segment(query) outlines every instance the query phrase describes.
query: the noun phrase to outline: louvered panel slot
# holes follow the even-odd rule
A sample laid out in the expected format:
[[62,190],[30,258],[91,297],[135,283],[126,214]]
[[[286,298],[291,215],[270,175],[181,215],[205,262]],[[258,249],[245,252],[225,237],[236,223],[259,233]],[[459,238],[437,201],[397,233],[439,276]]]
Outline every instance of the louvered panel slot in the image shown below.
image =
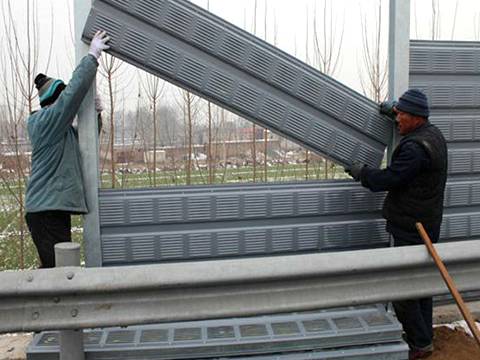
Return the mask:
[[241,195],[237,195],[235,196],[220,196],[216,197],[216,220],[220,220],[240,218],[241,215],[240,198]]
[[474,107],[479,105],[480,104],[475,104],[476,92],[474,87],[465,85],[466,86],[456,86],[454,90],[454,95],[455,107]]
[[447,106],[451,106],[454,92],[452,87],[446,86],[435,86],[431,91],[431,104],[434,106],[440,106],[438,107]]
[[480,203],[480,183],[475,183],[471,185],[471,203],[475,205],[479,205]]
[[258,102],[261,97],[259,92],[245,84],[239,84],[239,85],[233,100],[233,104],[247,111],[251,114],[255,114]]
[[123,262],[127,261],[127,238],[118,236],[113,237],[102,237],[102,258],[104,263],[116,263]]
[[263,230],[245,230],[244,232],[245,250],[246,254],[264,254],[267,250],[267,231],[262,229]]
[[453,121],[452,126],[453,127],[452,131],[453,137],[452,141],[467,141],[480,140],[475,138],[474,125],[472,121],[464,120],[463,121],[459,121],[457,122]]
[[212,233],[194,233],[189,235],[189,255],[194,258],[195,257],[208,257],[213,255],[212,240]]
[[450,72],[454,67],[454,56],[452,52],[453,51],[448,51],[436,50],[435,55],[432,59],[432,71],[435,72]]
[[152,23],[157,23],[160,17],[160,15],[166,11],[165,6],[165,1],[161,0],[143,0],[134,2],[133,2],[136,14],[137,14],[142,18]]
[[264,217],[268,215],[269,213],[267,205],[267,196],[264,194],[257,195],[245,195],[244,198],[244,218]]
[[[96,32],[101,30],[105,31],[109,34],[121,34],[123,30],[124,25],[115,20],[101,14],[96,14],[95,22],[89,31],[89,33],[92,37]],[[118,47],[119,43],[120,37],[111,36],[111,38],[108,43],[109,46],[114,47]]]
[[135,236],[131,238],[130,243],[131,243],[132,259],[134,261],[146,261],[150,260],[151,261],[155,260],[155,240],[153,235],[147,235],[145,236]]
[[266,97],[260,110],[259,113],[260,118],[267,118],[271,119],[273,125],[279,127],[283,123],[283,119],[286,117],[287,111],[287,107],[283,104],[274,100],[273,98]]
[[134,224],[152,223],[154,219],[154,208],[153,199],[148,199],[143,198],[139,199],[131,199],[127,201],[127,205],[130,210],[130,222]]
[[456,72],[469,73],[474,73],[478,71],[477,64],[477,57],[474,53],[467,51],[461,51],[459,50],[455,52],[455,65],[454,67]]
[[234,60],[236,64],[241,64],[243,60],[246,56],[246,52],[248,47],[247,42],[243,40],[236,37],[228,33],[224,35],[223,41],[219,47],[219,55],[225,58]]
[[179,222],[184,221],[183,201],[181,197],[169,197],[164,199],[158,200],[158,217],[159,221],[163,223],[170,222]]
[[[346,199],[348,199],[348,203],[346,204],[346,208],[350,212],[363,212],[379,210],[379,208],[374,205],[379,205],[377,200],[374,204],[375,196],[361,189],[356,190],[351,190],[349,193],[345,194]],[[383,199],[383,196],[380,197]]]
[[472,187],[467,184],[458,184],[454,187],[450,186],[446,188],[445,201],[445,206],[451,207],[454,206],[469,205],[471,196],[470,189]]
[[430,67],[430,60],[429,55],[430,51],[426,50],[419,49],[415,49],[415,51],[411,51],[410,54],[410,69],[411,73],[419,73],[427,71]]
[[162,234],[159,236],[160,242],[160,250],[162,259],[178,259],[182,258],[186,256],[185,252],[185,248],[183,238],[183,236],[179,234]]
[[292,205],[294,200],[293,194],[272,194],[271,199],[271,215],[276,217],[281,216],[281,217],[288,216],[294,216],[294,209]]
[[294,67],[288,64],[283,61],[279,61],[275,69],[272,80],[273,83],[279,85],[283,88],[293,93],[295,89],[297,81],[301,73]]
[[221,73],[216,71],[212,71],[210,75],[209,80],[207,86],[207,91],[208,91],[221,99],[226,100],[230,99],[232,97],[235,83],[227,74]]
[[196,25],[192,36],[192,40],[200,47],[211,51],[215,50],[218,39],[221,37],[221,31],[218,27],[211,23],[199,18],[196,23]]
[[173,34],[180,37],[185,38],[187,37],[189,31],[192,27],[192,18],[188,12],[184,9],[171,3],[169,3],[163,24],[164,28]]
[[206,71],[207,67],[199,62],[190,58],[186,57],[178,74],[177,75],[178,78],[184,81],[188,81],[193,86],[198,89],[202,89],[203,82],[206,75]]
[[176,75],[177,66],[177,62],[180,57],[179,53],[173,50],[159,44],[157,44],[154,49],[150,58],[150,64],[155,67],[159,69],[173,77]]
[[326,88],[324,84],[317,80],[309,77],[304,74],[299,82],[298,91],[298,95],[302,97],[306,101],[310,104],[315,105],[320,103]]
[[328,88],[321,104],[321,108],[327,113],[335,117],[341,117],[344,110],[346,106],[346,99],[345,95],[338,92]]
[[346,194],[342,192],[333,192],[329,193],[324,194],[324,205],[325,213],[333,213],[331,214],[340,213],[344,213],[346,210],[347,203],[346,202]]
[[218,232],[217,235],[217,251],[220,256],[235,255],[240,253],[240,239],[241,235],[240,232]]
[[316,122],[311,130],[309,137],[314,141],[319,144],[326,149],[326,154],[330,154],[332,150],[332,146],[335,140],[335,132],[330,129],[323,124]]
[[297,199],[298,203],[297,210],[297,215],[316,215],[320,213],[320,209],[321,195],[319,192],[315,192],[301,192],[297,194]]
[[347,158],[354,159],[356,154],[359,146],[359,142],[349,135],[345,133],[338,131],[336,134],[336,142],[333,152],[338,156],[343,158]]
[[318,243],[323,237],[323,233],[320,229],[320,227],[314,226],[302,226],[297,229],[298,246],[299,250],[304,250],[302,251],[317,249],[319,248]]
[[472,153],[468,152],[458,151],[450,151],[449,154],[448,164],[449,168],[449,173],[455,174],[460,173],[465,173],[472,172],[473,168]]
[[267,79],[270,73],[271,65],[274,61],[274,58],[269,54],[262,51],[256,47],[252,47],[248,58],[246,63],[245,68],[255,73],[262,78]]
[[[366,127],[370,116],[370,111],[366,108],[360,104],[355,101],[350,100],[347,105],[345,111],[344,118],[345,122],[357,128],[362,129]],[[375,123],[375,128],[378,128],[378,123]],[[384,136],[382,132],[380,136]],[[376,129],[373,130],[376,132]]]
[[470,220],[470,235],[474,237],[476,237],[480,236],[480,214],[470,215],[471,222]]
[[291,132],[295,136],[299,138],[303,138],[303,137],[307,136],[307,132],[309,125],[313,120],[309,118],[304,114],[294,111],[290,111],[288,115],[287,119],[284,125],[284,128]]
[[448,233],[449,238],[464,237],[468,235],[469,223],[469,217],[459,216],[456,216],[452,217],[448,217],[446,221],[447,221],[447,225]]
[[189,197],[187,201],[188,205],[187,209],[188,213],[187,217],[190,221],[201,220],[205,220],[212,219],[214,215],[211,206],[211,199],[208,195],[204,197]]
[[143,56],[148,53],[149,49],[152,45],[147,35],[141,33],[136,29],[132,29],[128,28],[124,35],[122,45],[129,49],[129,53],[133,56]]
[[119,200],[117,201],[111,200],[109,201],[100,201],[100,222],[102,226],[117,225],[125,223],[126,219],[125,218],[125,210],[123,206],[123,201]]
[[294,233],[292,228],[284,228],[280,229],[272,229],[272,252],[283,252],[292,251],[294,247]]

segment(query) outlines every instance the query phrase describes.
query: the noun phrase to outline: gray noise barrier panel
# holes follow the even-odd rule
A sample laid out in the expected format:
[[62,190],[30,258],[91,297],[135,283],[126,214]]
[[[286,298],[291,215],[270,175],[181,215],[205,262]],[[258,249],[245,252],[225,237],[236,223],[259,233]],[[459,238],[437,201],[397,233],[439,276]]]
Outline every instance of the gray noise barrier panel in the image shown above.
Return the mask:
[[352,348],[345,348],[336,350],[318,351],[297,353],[293,353],[277,355],[261,356],[226,358],[220,358],[223,360],[302,360],[383,360],[408,360],[408,345],[404,343],[391,343],[389,344],[382,344],[374,346],[368,346]]
[[[404,353],[406,345],[401,346],[401,327],[395,318],[380,305],[375,306],[351,307],[314,312],[244,318],[237,318],[225,320],[213,320],[127,327],[84,331],[84,341],[87,358],[91,360],[124,359],[189,359],[252,355],[313,350],[329,350],[348,347],[350,353],[355,351],[372,353],[370,347],[380,345],[383,352],[394,344],[398,353]],[[29,360],[43,360],[58,359],[58,332],[45,332],[37,335],[27,351]]]
[[349,164],[354,160],[378,167],[382,160],[386,146],[391,137],[392,122],[380,115],[377,104],[284,52],[197,6],[188,1],[150,0],[95,0],[84,30],[83,39],[89,41],[98,29],[105,29],[112,38],[109,53],[151,73],[201,96],[245,118],[250,120],[341,164]]
[[[173,189],[100,190],[100,217],[103,265],[112,265],[235,257],[260,256],[292,253],[343,250],[389,246],[389,237],[380,213],[385,193],[371,193],[352,181],[320,182],[261,185],[232,185],[172,188]],[[445,213],[441,231],[441,241],[464,240],[480,236],[480,180],[465,180],[448,183],[445,196]]]
[[430,121],[438,126],[448,142],[449,154],[449,174],[451,179],[480,174],[480,42],[436,41],[412,41],[410,49],[410,86],[421,89],[428,95],[431,111]]

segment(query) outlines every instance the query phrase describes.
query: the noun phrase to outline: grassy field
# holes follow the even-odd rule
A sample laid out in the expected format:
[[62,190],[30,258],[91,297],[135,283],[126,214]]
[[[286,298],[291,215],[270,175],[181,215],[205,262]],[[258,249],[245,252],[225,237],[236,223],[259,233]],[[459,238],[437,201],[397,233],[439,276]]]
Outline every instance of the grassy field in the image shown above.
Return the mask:
[[[15,269],[21,268],[22,245],[18,203],[9,191],[5,183],[0,182],[0,270]],[[268,168],[268,182],[301,181],[306,180],[305,164],[293,164],[291,165],[273,165]],[[245,183],[253,181],[253,169],[249,167],[217,169],[215,177],[215,184],[230,183]],[[147,188],[153,186],[153,174],[145,172],[141,173],[123,173],[119,172],[116,176],[116,188]],[[157,186],[178,186],[186,184],[186,174],[182,171],[169,171],[157,170],[156,179]],[[31,240],[28,230],[24,223],[23,236],[23,268],[37,268],[37,259],[36,250]],[[75,242],[81,243],[82,235],[82,216],[72,216],[72,237]],[[208,175],[206,170],[196,170],[191,173],[191,185],[202,185],[208,183]],[[324,167],[309,165],[308,180],[324,179]],[[346,177],[341,166],[329,170],[329,178],[341,179]],[[111,175],[107,173],[102,173],[102,188],[111,188]],[[257,166],[256,182],[264,182],[263,166]],[[19,191],[16,183],[12,181],[8,186],[15,191]]]

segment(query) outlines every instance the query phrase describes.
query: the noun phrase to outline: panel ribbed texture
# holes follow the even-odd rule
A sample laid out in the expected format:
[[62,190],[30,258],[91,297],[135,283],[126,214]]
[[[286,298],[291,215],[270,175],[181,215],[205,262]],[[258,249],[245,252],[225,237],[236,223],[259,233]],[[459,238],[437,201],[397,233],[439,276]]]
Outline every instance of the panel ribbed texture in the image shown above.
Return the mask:
[[429,75],[436,74],[445,75],[449,74],[464,75],[480,75],[480,44],[476,42],[444,41],[412,41],[412,45],[410,55],[410,74],[425,74]]
[[[100,204],[101,234],[104,265],[235,257],[289,253],[342,250],[388,246],[389,240],[380,212],[384,197],[384,193],[372,193],[351,181],[310,183],[262,185],[196,187],[176,189],[100,191]],[[468,239],[480,236],[480,226],[475,226],[478,217],[476,211],[480,206],[480,181],[469,180],[448,182],[445,194],[445,214],[441,234],[442,241]],[[155,209],[155,212],[132,217],[129,210],[132,203],[144,203],[145,208]],[[124,210],[113,212],[111,207]],[[466,223],[468,227],[461,227],[459,223]],[[174,217],[168,210],[175,209]]]
[[[399,352],[405,355],[406,345],[401,342],[401,326],[393,316],[385,311],[381,305],[335,309],[326,311],[222,320],[214,320],[156,325],[134,326],[127,328],[111,328],[100,330],[84,331],[86,357],[90,359],[167,359],[208,358],[262,354],[310,350],[328,351],[330,353],[339,347],[352,353],[369,354],[376,348],[384,353],[398,355],[390,359],[406,359],[398,356]],[[58,356],[58,332],[46,332],[36,335],[28,350],[28,359],[48,360]]]
[[220,105],[342,164],[348,164],[354,159],[373,166],[379,166],[391,133],[391,122],[379,115],[377,104],[278,49],[187,1],[181,0],[174,1],[148,0],[138,1],[96,0],[84,32],[84,37],[89,39],[98,28],[105,29],[114,40],[111,44],[111,53],[132,64],[203,96]]
[[475,238],[480,234],[480,216],[479,199],[480,181],[465,181],[465,179],[477,179],[480,170],[480,43],[468,42],[426,41],[412,41],[410,55],[410,79],[411,87],[417,87],[423,89],[429,98],[431,109],[431,115],[430,119],[443,133],[447,141],[449,149],[448,158],[449,181],[445,195],[445,204],[453,209],[444,216],[441,232],[442,241],[449,240],[459,240]]

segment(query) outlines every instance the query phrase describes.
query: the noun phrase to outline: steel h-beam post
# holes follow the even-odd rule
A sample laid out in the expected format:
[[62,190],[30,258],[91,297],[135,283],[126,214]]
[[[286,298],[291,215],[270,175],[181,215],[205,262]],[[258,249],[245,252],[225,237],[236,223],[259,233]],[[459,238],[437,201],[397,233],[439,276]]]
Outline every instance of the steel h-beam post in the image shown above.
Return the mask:
[[[82,159],[83,180],[86,193],[86,197],[89,213],[84,216],[84,223],[83,234],[85,250],[86,266],[91,267],[96,267],[101,266],[101,254],[98,193],[99,181],[98,131],[94,103],[94,99],[96,88],[94,83],[86,95],[78,114],[78,125],[80,148]],[[83,56],[88,53],[88,46],[81,41],[82,32],[92,4],[92,0],[74,0],[76,64],[78,64]]]
[[[388,93],[389,99],[397,99],[402,93],[408,89],[409,83],[409,52],[410,30],[410,0],[390,0],[389,33],[389,52],[388,57],[389,69],[389,82]],[[393,150],[398,141],[398,134],[395,126],[393,132],[392,142],[388,147],[388,159],[390,161]]]
[[[79,330],[62,330],[59,332],[60,336],[60,360],[85,360],[84,346],[83,341],[83,332],[80,328]],[[80,245],[75,243],[60,243],[55,245],[55,257],[56,267],[75,266],[80,266]],[[74,308],[71,311],[71,316],[73,317],[77,316],[78,310]],[[67,279],[71,275],[67,272]]]

